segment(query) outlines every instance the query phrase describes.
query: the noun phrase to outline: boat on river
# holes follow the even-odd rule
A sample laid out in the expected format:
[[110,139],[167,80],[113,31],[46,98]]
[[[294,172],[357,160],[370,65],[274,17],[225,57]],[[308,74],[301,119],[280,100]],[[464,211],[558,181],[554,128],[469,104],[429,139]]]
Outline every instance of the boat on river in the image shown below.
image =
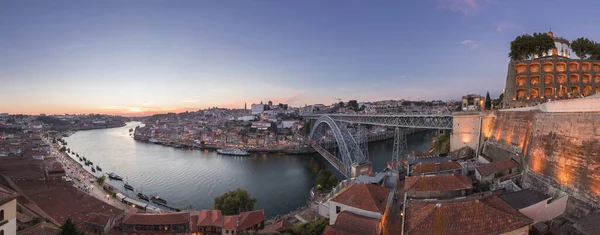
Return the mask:
[[225,155],[240,156],[249,156],[250,154],[246,151],[239,149],[228,148],[224,148],[222,149],[218,149],[217,152],[219,154]]
[[130,185],[127,183],[125,183],[124,186],[125,189],[129,190],[134,191],[134,188]]
[[149,197],[141,192],[139,192],[138,194],[137,192],[137,197],[142,200],[149,201]]
[[151,201],[152,201],[160,205],[161,204],[165,204],[166,206],[167,202],[166,200],[161,198],[157,195],[156,196],[152,196]]
[[94,174],[96,171],[92,166],[91,170]]
[[102,167],[101,169],[99,165],[96,165],[96,170],[101,171],[102,171]]
[[108,176],[110,179],[122,181],[123,179],[123,178],[114,173],[109,173]]

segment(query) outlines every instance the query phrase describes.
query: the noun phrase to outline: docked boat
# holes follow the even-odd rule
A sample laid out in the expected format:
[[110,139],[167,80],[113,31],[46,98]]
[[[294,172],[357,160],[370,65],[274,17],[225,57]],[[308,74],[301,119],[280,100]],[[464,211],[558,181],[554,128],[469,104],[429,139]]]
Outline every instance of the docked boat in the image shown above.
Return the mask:
[[102,171],[102,167],[101,169],[99,165],[97,165],[96,168],[96,170],[101,171]]
[[137,192],[137,197],[142,200],[149,201],[149,197],[148,196],[143,194],[144,193],[139,192],[138,194]]
[[125,183],[124,186],[125,189],[133,191],[134,189],[132,186],[127,183]]
[[96,171],[92,166],[91,170],[94,174]]
[[223,148],[225,149],[219,149],[218,148],[217,153],[224,155],[242,156],[248,156],[249,154],[249,153],[243,150],[239,149],[227,148]]
[[123,179],[123,178],[114,173],[109,173],[108,176],[109,178],[114,180],[118,180],[122,181]]
[[133,128],[131,128],[130,127],[129,132],[133,132]]
[[166,200],[161,198],[157,195],[155,196],[154,196],[150,199],[154,202],[158,204],[167,204],[167,201]]

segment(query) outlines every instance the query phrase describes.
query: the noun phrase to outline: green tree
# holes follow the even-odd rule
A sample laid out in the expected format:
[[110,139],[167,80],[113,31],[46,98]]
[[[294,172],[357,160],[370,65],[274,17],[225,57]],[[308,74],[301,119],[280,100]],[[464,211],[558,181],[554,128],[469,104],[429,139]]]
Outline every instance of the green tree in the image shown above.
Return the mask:
[[522,60],[530,58],[534,55],[542,56],[542,55],[555,47],[553,38],[544,33],[534,33],[533,35],[525,34],[517,37],[511,42],[510,47],[509,57],[513,60]]
[[102,185],[106,178],[106,176],[102,175],[104,176],[99,177],[97,180],[97,182],[101,185]]
[[347,107],[355,111],[358,111],[359,107],[357,100],[349,100],[347,104]]
[[489,92],[486,93],[485,104],[485,110],[490,110],[491,108],[492,103],[491,100],[489,93]]
[[316,183],[317,189],[330,189],[336,186],[338,182],[338,179],[334,176],[330,170],[326,169],[321,169],[318,173],[316,179]]
[[433,148],[436,153],[448,153],[450,149],[450,136],[449,132],[447,132],[443,134],[438,136],[433,145]]
[[60,228],[59,235],[83,235],[83,233],[79,232],[76,227],[76,226],[72,221],[70,217],[66,220],[66,221]]
[[245,189],[238,189],[224,193],[223,195],[214,198],[214,205],[215,209],[221,210],[224,215],[236,215],[241,212],[254,210],[254,206],[257,201],[254,197],[253,199]]
[[501,103],[503,99],[503,95],[504,96],[502,92],[499,97],[498,98],[498,99],[493,100],[493,105],[495,106],[499,106]]
[[599,43],[584,37],[583,37],[575,39],[571,43],[571,48],[576,55],[581,59],[591,59],[595,60],[600,59],[600,45]]
[[323,234],[324,229],[325,229],[328,224],[329,220],[325,219],[311,221],[307,223],[299,223],[295,224],[292,228],[288,230],[283,232],[284,234],[289,233],[287,234],[300,235],[306,235]]

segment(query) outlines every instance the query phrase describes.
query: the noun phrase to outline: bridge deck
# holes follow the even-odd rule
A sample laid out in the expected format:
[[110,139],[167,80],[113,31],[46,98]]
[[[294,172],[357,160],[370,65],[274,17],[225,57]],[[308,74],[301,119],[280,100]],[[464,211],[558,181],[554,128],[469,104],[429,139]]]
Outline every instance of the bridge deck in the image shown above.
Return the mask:
[[318,152],[329,162],[344,175],[347,177],[346,169],[343,163],[340,162],[335,156],[330,153],[325,149],[318,145],[318,144],[314,142],[310,144],[312,145],[311,146]]

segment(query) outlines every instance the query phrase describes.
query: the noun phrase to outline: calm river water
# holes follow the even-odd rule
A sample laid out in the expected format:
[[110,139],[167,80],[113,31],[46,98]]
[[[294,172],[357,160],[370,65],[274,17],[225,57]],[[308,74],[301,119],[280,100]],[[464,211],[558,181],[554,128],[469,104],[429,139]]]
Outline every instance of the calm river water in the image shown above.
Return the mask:
[[[239,188],[245,189],[258,200],[256,208],[264,209],[268,218],[294,210],[304,204],[309,195],[309,191],[314,185],[317,169],[320,164],[332,169],[334,168],[317,154],[303,155],[270,155],[254,154],[249,157],[218,156],[215,151],[185,150],[134,141],[128,130],[142,124],[138,122],[129,122],[126,127],[96,130],[79,131],[66,138],[69,147],[81,156],[84,156],[103,168],[104,173],[115,172],[126,179],[137,190],[141,190],[148,195],[157,194],[166,199],[170,205],[179,208],[193,207],[197,209],[212,209],[215,197],[227,191]],[[370,159],[373,163],[374,171],[382,171],[391,157],[393,144],[391,140],[369,144]],[[434,133],[420,133],[408,137],[408,151],[425,151],[434,139]],[[124,190],[122,182],[107,180],[108,183],[135,198],[133,191]],[[97,172],[98,177],[103,172]]]

